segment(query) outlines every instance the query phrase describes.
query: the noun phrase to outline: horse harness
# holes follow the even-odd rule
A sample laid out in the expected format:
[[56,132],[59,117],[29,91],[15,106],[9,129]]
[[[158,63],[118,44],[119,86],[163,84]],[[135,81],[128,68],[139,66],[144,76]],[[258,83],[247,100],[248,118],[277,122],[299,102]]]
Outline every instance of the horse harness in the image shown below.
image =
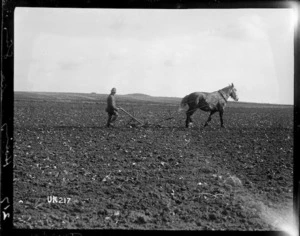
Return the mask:
[[222,94],[220,90],[218,90],[219,93],[225,101],[227,104],[227,101],[223,94]]

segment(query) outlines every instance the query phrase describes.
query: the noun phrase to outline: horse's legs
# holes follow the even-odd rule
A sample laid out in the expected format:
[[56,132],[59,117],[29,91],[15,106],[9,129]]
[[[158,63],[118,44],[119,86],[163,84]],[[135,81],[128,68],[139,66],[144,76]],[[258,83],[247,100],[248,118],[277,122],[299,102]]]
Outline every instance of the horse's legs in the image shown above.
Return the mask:
[[220,121],[222,129],[223,128],[225,128],[223,124],[223,111],[219,111]]
[[186,112],[186,119],[185,124],[186,122],[186,128],[188,128],[188,126],[190,118],[188,112]]
[[205,127],[209,124],[207,123],[211,121],[211,116],[217,111],[211,111],[209,116],[205,124],[204,123],[204,127]]
[[189,127],[189,123],[193,122],[192,121],[191,116],[192,116],[196,109],[194,108],[189,107],[189,108],[186,112],[186,117],[187,115],[186,120],[186,128],[188,128]]

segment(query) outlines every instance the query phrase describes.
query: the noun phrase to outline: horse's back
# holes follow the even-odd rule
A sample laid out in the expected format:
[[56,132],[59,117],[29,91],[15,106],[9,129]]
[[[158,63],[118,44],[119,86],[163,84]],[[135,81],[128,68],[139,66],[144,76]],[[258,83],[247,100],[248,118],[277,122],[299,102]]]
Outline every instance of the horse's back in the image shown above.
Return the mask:
[[187,98],[188,103],[190,106],[194,106],[198,104],[199,102],[200,101],[205,100],[206,96],[207,98],[208,93],[204,92],[194,92],[188,95],[188,100]]
[[206,92],[194,92],[190,94],[189,93],[190,98],[204,98],[209,94]]
[[198,100],[198,101],[202,99],[206,99],[206,97],[210,94],[206,92],[194,92],[190,94],[190,96]]

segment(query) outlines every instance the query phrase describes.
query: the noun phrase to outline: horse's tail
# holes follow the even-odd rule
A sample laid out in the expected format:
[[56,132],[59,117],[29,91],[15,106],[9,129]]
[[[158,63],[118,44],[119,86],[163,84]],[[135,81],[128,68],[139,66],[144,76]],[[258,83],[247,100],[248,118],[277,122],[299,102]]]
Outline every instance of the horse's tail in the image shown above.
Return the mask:
[[181,102],[178,109],[179,112],[182,111],[187,104],[189,99],[189,95],[186,95],[181,101]]

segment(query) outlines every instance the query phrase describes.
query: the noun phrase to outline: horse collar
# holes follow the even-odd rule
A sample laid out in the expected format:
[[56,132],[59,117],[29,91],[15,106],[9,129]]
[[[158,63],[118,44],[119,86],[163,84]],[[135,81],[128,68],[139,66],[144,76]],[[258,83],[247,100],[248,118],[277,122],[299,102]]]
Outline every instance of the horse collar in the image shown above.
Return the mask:
[[227,100],[226,99],[220,90],[218,91],[219,93],[225,101],[227,104]]

